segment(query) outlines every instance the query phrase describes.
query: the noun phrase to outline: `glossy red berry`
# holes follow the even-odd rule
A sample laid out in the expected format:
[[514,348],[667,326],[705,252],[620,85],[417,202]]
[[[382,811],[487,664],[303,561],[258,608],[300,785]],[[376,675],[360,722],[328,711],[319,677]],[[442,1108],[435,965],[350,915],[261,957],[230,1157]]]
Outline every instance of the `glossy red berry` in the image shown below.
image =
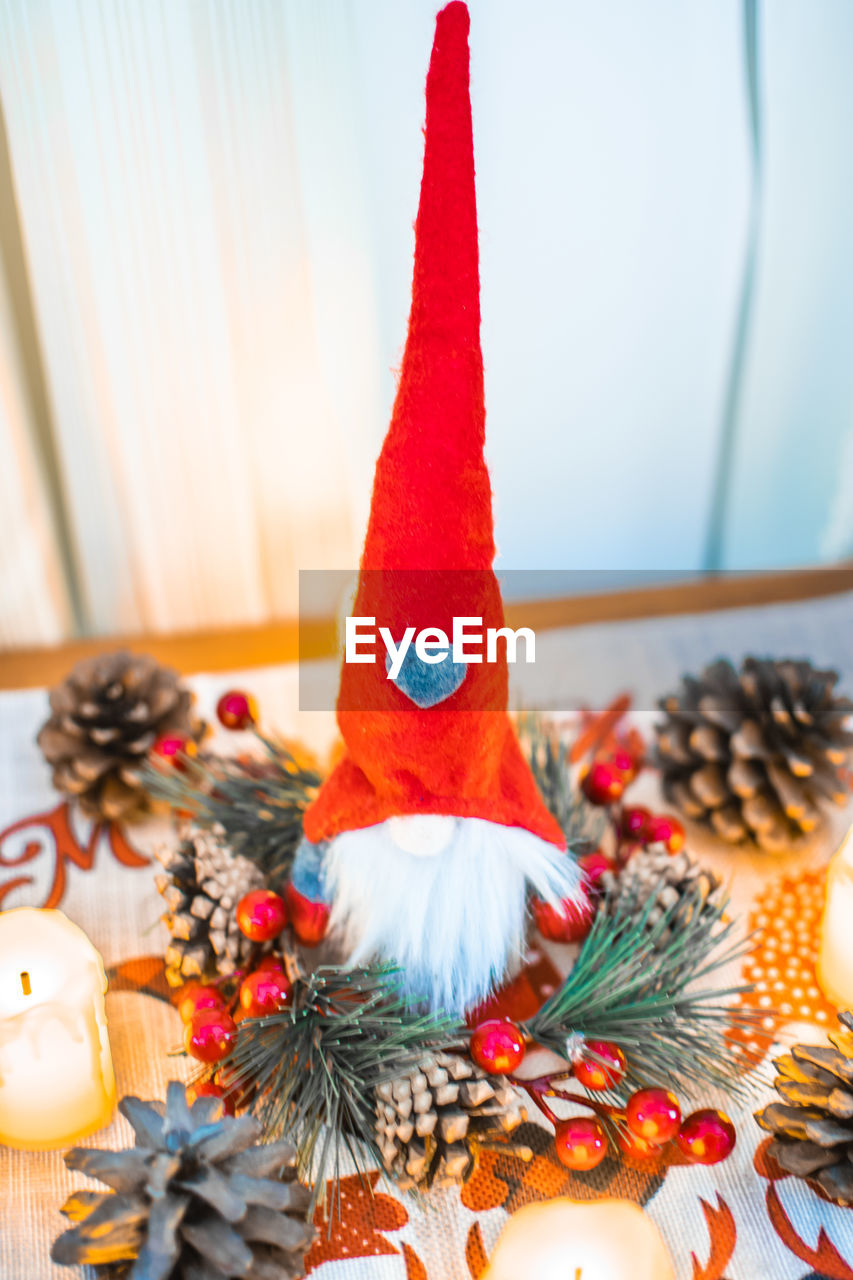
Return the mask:
[[261,958],[256,967],[256,971],[268,971],[270,970],[284,973],[284,962],[282,956],[273,952]]
[[565,899],[556,906],[535,897],[530,904],[535,924],[542,937],[555,942],[566,943],[580,942],[586,938],[591,928],[595,913],[595,909],[586,891],[582,890],[579,900]]
[[279,1012],[290,1000],[292,993],[292,985],[283,971],[268,968],[257,970],[247,976],[241,984],[239,995],[240,1005],[246,1015],[252,1017],[262,1017]]
[[692,1163],[713,1165],[727,1158],[732,1152],[736,1144],[736,1132],[734,1124],[726,1114],[716,1109],[704,1109],[693,1113],[683,1120],[676,1136],[676,1142],[683,1155]]
[[255,700],[249,695],[239,690],[229,690],[218,699],[216,710],[217,717],[222,725],[227,729],[236,731],[249,729],[257,720],[257,706]]
[[221,1086],[210,1080],[187,1085],[185,1091],[188,1105],[192,1105],[198,1097],[213,1097],[221,1100],[223,1114],[232,1117],[235,1113],[232,1101]]
[[327,933],[330,915],[330,907],[322,902],[313,902],[298,890],[289,882],[285,890],[286,901],[292,927],[297,938],[304,946],[314,946],[322,942]]
[[639,765],[635,756],[625,748],[617,748],[610,757],[610,761],[620,774],[625,785],[634,779],[639,771]]
[[578,864],[584,874],[586,892],[593,900],[602,894],[601,880],[605,873],[614,869],[614,862],[598,848],[590,853],[578,858]]
[[479,1024],[471,1036],[470,1053],[474,1062],[484,1070],[493,1074],[509,1074],[515,1071],[521,1063],[525,1054],[524,1038],[519,1028],[508,1019],[489,1019]]
[[584,1046],[584,1055],[574,1066],[574,1076],[585,1088],[596,1091],[609,1089],[617,1086],[624,1076],[626,1063],[624,1052],[616,1045],[608,1041],[590,1040]]
[[637,1161],[644,1161],[661,1155],[661,1147],[634,1133],[629,1129],[620,1127],[615,1130],[615,1140],[621,1152],[625,1155]]
[[607,1154],[608,1148],[607,1138],[602,1124],[595,1118],[583,1116],[575,1116],[559,1122],[556,1126],[554,1142],[558,1158],[564,1166],[574,1171],[588,1171],[600,1164]]
[[632,1132],[652,1143],[659,1146],[671,1140],[677,1133],[681,1120],[680,1105],[672,1092],[659,1088],[650,1088],[636,1092],[629,1098],[626,1109],[626,1121]]
[[184,1023],[189,1022],[196,1012],[202,1009],[224,1009],[226,1005],[226,1000],[216,986],[194,984],[186,987],[180,994],[177,1006],[180,1017]]
[[175,735],[165,735],[158,738],[151,748],[151,754],[158,763],[170,765],[180,771],[184,771],[186,766],[182,757],[193,757],[197,755],[198,748],[196,742],[191,738]]
[[623,775],[611,761],[597,760],[592,763],[582,782],[582,790],[589,801],[596,805],[610,805],[621,799],[625,785],[625,780]]
[[233,1018],[225,1010],[211,1009],[202,1009],[195,1014],[185,1028],[184,1045],[187,1053],[200,1061],[210,1064],[217,1063],[227,1056],[237,1042],[237,1028]]
[[631,842],[645,842],[648,823],[652,816],[647,808],[640,806],[629,806],[622,811],[620,824],[622,837]]
[[662,814],[656,814],[649,817],[646,828],[646,843],[664,843],[670,853],[678,853],[685,845],[685,830],[681,822],[674,815]]
[[274,939],[282,932],[288,920],[287,909],[284,899],[270,890],[260,889],[249,892],[238,903],[236,912],[237,924],[244,936],[255,942],[265,942]]

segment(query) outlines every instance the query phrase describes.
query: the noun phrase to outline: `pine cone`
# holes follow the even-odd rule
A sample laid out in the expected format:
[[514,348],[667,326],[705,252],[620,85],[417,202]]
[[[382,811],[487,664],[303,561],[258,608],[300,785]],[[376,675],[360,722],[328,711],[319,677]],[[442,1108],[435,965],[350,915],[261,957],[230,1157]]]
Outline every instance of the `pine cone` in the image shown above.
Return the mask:
[[202,1096],[189,1109],[182,1084],[172,1082],[168,1088],[166,1104],[143,1102],[133,1096],[124,1098],[119,1107],[136,1132],[136,1146],[117,1152],[75,1147],[64,1156],[67,1165],[112,1187],[108,1192],[80,1191],[70,1196],[61,1210],[75,1225],[56,1239],[50,1254],[61,1265],[92,1265],[105,1277],[127,1276],[129,1280],[223,1280],[227,1277],[244,1277],[248,1280],[293,1280],[304,1275],[304,1254],[315,1234],[305,1217],[311,1195],[295,1178],[296,1151],[286,1140],[258,1146],[261,1129],[252,1116],[222,1117],[220,1100]]
[[772,1103],[755,1115],[758,1125],[775,1136],[768,1149],[770,1155],[786,1171],[799,1177],[813,1179],[829,1197],[843,1205],[853,1206],[853,1012],[840,1012],[839,1017],[843,1029],[829,1036],[833,1048],[796,1044],[789,1053],[775,1060],[778,1075],[773,1084],[784,1101]]
[[165,901],[167,912],[163,918],[172,937],[165,954],[167,980],[177,987],[188,978],[230,974],[247,959],[253,944],[239,930],[236,919],[236,905],[246,893],[265,886],[264,876],[254,862],[230,851],[215,832],[193,827],[177,847],[163,847],[155,853],[167,873],[156,878],[157,887]]
[[122,651],[100,655],[77,663],[67,679],[50,692],[51,715],[36,739],[51,769],[54,788],[77,799],[84,813],[109,820],[126,818],[144,807],[146,796],[137,772],[152,744],[163,734],[199,738],[202,726],[191,717],[192,694],[180,685],[177,673],[156,663],[155,659]]
[[845,718],[853,711],[853,703],[833,693],[839,675],[833,671],[816,669],[804,661],[777,661],[746,658],[739,672],[725,659],[706,667],[699,678],[685,677],[681,691],[659,703],[668,718],[658,728],[658,761],[662,769],[664,794],[689,817],[708,825],[725,840],[734,843],[752,839],[769,852],[783,852],[818,824],[822,800],[844,804],[848,791],[843,772],[853,737],[844,727]]
[[660,938],[660,944],[664,946],[674,930],[686,925],[696,911],[712,910],[716,914],[722,901],[721,882],[713,873],[704,868],[685,849],[672,856],[664,844],[654,844],[635,852],[619,873],[605,871],[601,878],[601,886],[606,892],[604,909],[612,916],[634,915],[645,909],[651,898],[655,904],[649,909],[646,923],[649,929],[655,928],[666,912],[672,912],[669,925]]
[[505,1082],[489,1075],[469,1059],[439,1052],[396,1080],[376,1086],[376,1136],[385,1169],[404,1188],[454,1185],[467,1180],[474,1172],[479,1148],[503,1145],[501,1140],[527,1118],[516,1091]]

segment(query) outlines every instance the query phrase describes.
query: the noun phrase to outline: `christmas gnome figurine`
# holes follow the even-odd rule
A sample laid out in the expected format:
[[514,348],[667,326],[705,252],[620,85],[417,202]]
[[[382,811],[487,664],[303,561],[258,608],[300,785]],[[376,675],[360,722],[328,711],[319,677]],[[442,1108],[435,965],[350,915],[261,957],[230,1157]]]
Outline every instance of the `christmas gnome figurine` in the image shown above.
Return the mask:
[[[559,827],[543,803],[507,715],[508,679],[505,644],[497,641],[498,661],[486,661],[485,645],[468,653],[468,661],[422,660],[411,644],[395,679],[384,662],[343,662],[336,714],[347,751],[304,816],[305,837],[293,866],[294,887],[314,901],[325,900],[352,965],[380,959],[402,966],[408,991],[431,1007],[462,1015],[501,982],[522,948],[528,884],[550,901],[581,895],[579,876]],[[484,459],[485,418],[480,330],[478,247],[468,63],[469,14],[464,3],[454,0],[439,13],[427,82],[424,168],[417,221],[412,301],[407,340],[390,427],[379,456],[353,614],[388,628],[398,646],[407,629],[440,628],[450,637],[454,618],[482,621],[482,631],[503,626],[502,603],[492,564],[495,552],[489,478]]]

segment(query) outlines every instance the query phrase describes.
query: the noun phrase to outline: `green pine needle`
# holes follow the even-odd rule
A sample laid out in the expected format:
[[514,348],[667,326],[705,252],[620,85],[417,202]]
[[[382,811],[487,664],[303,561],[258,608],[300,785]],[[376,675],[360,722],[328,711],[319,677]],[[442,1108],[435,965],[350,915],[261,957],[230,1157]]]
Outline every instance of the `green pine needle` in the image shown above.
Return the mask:
[[646,906],[614,917],[601,910],[570,974],[560,988],[525,1025],[534,1040],[564,1057],[568,1037],[573,1033],[618,1044],[628,1057],[623,1089],[613,1091],[620,1105],[634,1088],[669,1084],[695,1094],[712,1084],[736,1093],[742,1091],[743,1066],[726,1036],[735,1027],[754,1026],[755,1012],[730,1007],[731,998],[750,989],[744,986],[721,988],[707,985],[718,970],[743,953],[748,943],[732,941],[733,922],[723,923],[726,902],[707,903],[699,910],[699,896],[689,919],[673,923],[676,912],[684,912],[684,901],[678,902],[651,928],[648,922],[656,897],[652,894]]
[[236,1090],[250,1090],[255,1096],[253,1108],[269,1137],[291,1134],[299,1149],[299,1176],[314,1183],[312,1207],[323,1200],[327,1180],[334,1180],[338,1197],[344,1152],[348,1152],[360,1174],[382,1160],[375,1139],[375,1086],[420,1064],[429,1053],[465,1045],[467,1038],[462,1025],[444,1015],[416,1015],[401,994],[401,972],[393,966],[347,970],[337,966],[323,966],[295,983],[292,1004],[281,1013],[240,1022],[237,1045],[223,1065]]
[[153,797],[167,802],[174,811],[190,813],[196,823],[206,828],[220,827],[231,850],[257,863],[272,888],[279,888],[286,880],[303,831],[303,815],[322,780],[319,774],[298,764],[285,748],[259,733],[255,734],[267,753],[263,759],[237,759],[209,755],[198,758],[181,756],[182,771],[174,768],[166,770],[146,765],[142,775],[145,787]]

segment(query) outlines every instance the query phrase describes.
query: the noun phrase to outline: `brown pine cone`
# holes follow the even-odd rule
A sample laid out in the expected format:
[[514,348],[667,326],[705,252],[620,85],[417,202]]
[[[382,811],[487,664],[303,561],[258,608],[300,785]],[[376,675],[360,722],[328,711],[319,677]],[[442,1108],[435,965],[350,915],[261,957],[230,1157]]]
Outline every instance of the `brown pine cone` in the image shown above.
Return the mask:
[[665,914],[669,913],[669,926],[661,933],[659,944],[665,945],[673,930],[686,925],[695,912],[709,911],[717,915],[724,896],[719,879],[710,871],[702,867],[686,849],[672,855],[664,844],[654,844],[635,852],[619,873],[605,871],[601,878],[601,887],[607,892],[603,907],[611,916],[633,916],[648,909],[646,924],[649,929],[657,927]]
[[396,1080],[376,1086],[376,1136],[385,1169],[402,1187],[455,1185],[468,1179],[473,1173],[480,1147],[504,1146],[507,1135],[527,1118],[517,1092],[503,1080],[487,1074],[470,1059],[439,1052]]
[[772,1103],[755,1115],[758,1124],[774,1136],[767,1153],[786,1171],[796,1176],[814,1180],[834,1201],[853,1207],[853,1012],[842,1012],[838,1014],[843,1029],[829,1036],[833,1048],[798,1044],[787,1054],[775,1060],[777,1075],[773,1085],[784,1101]]
[[75,1224],[55,1241],[50,1256],[63,1266],[94,1266],[97,1276],[112,1280],[131,1275],[137,1280],[218,1280],[238,1276],[262,1280],[297,1280],[305,1275],[304,1256],[316,1232],[305,1220],[311,1193],[295,1179],[296,1151],[287,1140],[259,1145],[261,1127],[252,1116],[223,1117],[219,1100],[202,1096],[189,1108],[182,1084],[170,1083],[165,1104],[143,1102],[134,1097],[123,1098],[119,1109],[135,1130],[136,1146],[120,1151],[75,1147],[66,1154],[66,1164],[111,1187],[105,1192],[82,1190],[71,1195],[61,1210]]
[[200,738],[202,727],[191,715],[192,694],[180,685],[177,673],[158,664],[152,657],[120,651],[80,661],[63,683],[50,692],[51,715],[36,739],[51,769],[54,788],[77,799],[84,813],[111,821],[131,817],[145,807],[146,795],[139,777],[139,768],[154,742],[163,735]]
[[163,918],[171,936],[165,955],[167,979],[172,986],[179,986],[188,979],[216,975],[227,976],[249,957],[253,945],[238,928],[236,917],[236,905],[247,892],[265,887],[265,877],[254,862],[231,851],[216,831],[190,828],[177,847],[165,846],[154,853],[166,872],[155,879],[168,911]]
[[773,661],[747,657],[738,672],[726,659],[707,667],[698,678],[685,677],[680,691],[659,703],[667,718],[656,729],[658,758],[666,797],[689,817],[707,825],[731,844],[751,840],[769,852],[784,852],[817,826],[823,801],[845,803],[849,789],[844,772],[853,740],[844,723],[853,710],[853,702],[836,694],[837,672],[817,669],[805,661]]

